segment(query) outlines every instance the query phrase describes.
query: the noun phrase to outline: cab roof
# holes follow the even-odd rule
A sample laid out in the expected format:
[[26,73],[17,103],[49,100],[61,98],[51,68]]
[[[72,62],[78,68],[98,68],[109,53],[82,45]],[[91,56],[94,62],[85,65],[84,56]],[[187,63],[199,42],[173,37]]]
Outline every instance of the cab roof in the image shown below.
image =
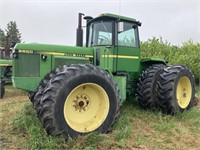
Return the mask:
[[122,20],[127,21],[133,22],[137,22],[136,19],[127,17],[114,14],[108,13],[103,13],[101,14],[97,17],[92,20],[99,20],[101,18],[110,18]]
[[100,20],[103,19],[115,19],[120,21],[120,20],[124,21],[133,22],[137,24],[139,26],[141,26],[141,22],[137,21],[136,19],[123,16],[109,13],[103,13],[101,14],[97,17],[93,19],[92,19],[87,23],[89,24],[94,21]]

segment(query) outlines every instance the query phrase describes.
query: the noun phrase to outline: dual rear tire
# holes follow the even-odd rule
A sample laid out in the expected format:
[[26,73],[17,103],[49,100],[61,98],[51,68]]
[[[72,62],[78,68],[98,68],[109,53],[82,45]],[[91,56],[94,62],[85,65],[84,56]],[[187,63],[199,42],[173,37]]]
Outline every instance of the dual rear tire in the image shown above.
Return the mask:
[[195,85],[194,77],[191,72],[186,66],[180,65],[174,65],[169,67],[165,67],[165,66],[161,64],[157,64],[151,66],[144,71],[139,79],[137,91],[138,91],[138,101],[140,106],[145,109],[160,108],[164,113],[171,114],[175,114],[191,108],[192,107],[194,103]]
[[166,66],[162,64],[155,64],[149,67],[145,70],[144,70],[139,79],[139,81],[137,85],[137,89],[138,97],[139,106],[144,109],[151,109],[156,108],[158,107],[157,96],[156,91],[158,86],[157,82],[160,78],[160,74],[163,73],[164,69]]
[[160,80],[158,82],[158,91],[157,89],[158,97],[158,101],[159,105],[163,112],[168,114],[172,114],[172,115],[177,113],[182,112],[191,108],[194,104],[195,86],[195,82],[194,77],[191,71],[186,66],[180,65],[173,65],[175,66],[167,67],[164,71],[160,76]]

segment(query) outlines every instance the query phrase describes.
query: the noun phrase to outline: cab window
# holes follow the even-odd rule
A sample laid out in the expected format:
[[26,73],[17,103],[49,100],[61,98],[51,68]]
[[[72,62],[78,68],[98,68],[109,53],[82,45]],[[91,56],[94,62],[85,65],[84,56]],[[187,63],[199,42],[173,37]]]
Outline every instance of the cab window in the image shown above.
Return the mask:
[[132,23],[124,22],[119,22],[118,25],[118,46],[133,47],[137,47],[138,44],[137,43],[136,36],[137,38],[136,34],[137,36],[136,32],[137,34],[136,30],[137,32],[136,27],[137,26]]
[[88,45],[91,46],[108,45],[112,45],[112,22],[110,21],[106,21],[100,20],[102,21],[92,23],[90,26],[89,31],[90,35],[89,33],[89,41]]

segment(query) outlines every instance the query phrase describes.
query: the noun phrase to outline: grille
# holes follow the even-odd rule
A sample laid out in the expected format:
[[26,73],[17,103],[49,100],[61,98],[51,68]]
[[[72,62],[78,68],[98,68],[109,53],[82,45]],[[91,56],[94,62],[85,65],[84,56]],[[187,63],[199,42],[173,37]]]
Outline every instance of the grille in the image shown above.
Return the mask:
[[15,67],[16,67],[15,69],[16,77],[39,77],[40,72],[39,69],[40,71],[39,65],[40,67],[40,55],[38,54],[21,54],[23,53],[19,54],[19,56],[15,61]]

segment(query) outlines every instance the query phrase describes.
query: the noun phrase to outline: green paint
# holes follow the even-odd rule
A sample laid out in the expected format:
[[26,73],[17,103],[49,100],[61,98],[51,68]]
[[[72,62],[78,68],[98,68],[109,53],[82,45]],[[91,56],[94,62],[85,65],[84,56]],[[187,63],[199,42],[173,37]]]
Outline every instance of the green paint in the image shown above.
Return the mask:
[[140,62],[140,65],[139,72],[143,72],[141,71],[143,70],[149,66],[150,66],[154,64],[159,64],[157,63],[162,64],[167,64],[167,62],[165,60],[157,58],[142,58]]
[[114,76],[113,78],[115,82],[116,82],[119,89],[120,97],[121,98],[120,105],[122,105],[126,99],[126,87],[127,83],[126,85],[127,77],[125,76]]
[[[46,55],[47,58],[44,60],[42,59],[42,55],[40,55],[40,65],[39,69],[40,67],[39,73],[40,71],[40,77],[41,77],[47,74],[48,71],[49,73],[52,69],[51,65],[52,61],[52,55]],[[38,86],[37,84],[36,86]]]
[[102,13],[104,14],[100,14],[100,16],[95,18],[96,19],[101,19],[103,17],[107,17],[115,19],[124,20],[132,22],[136,22],[136,19],[123,16],[110,13]]
[[[90,54],[92,55],[93,53],[92,48],[81,47],[69,46],[60,45],[48,44],[37,44],[33,43],[35,44],[17,44],[15,48],[16,49],[21,50],[28,50],[30,51],[26,53],[31,53],[32,51],[37,53],[43,54],[50,53],[57,53],[58,55],[71,54],[86,54],[90,55]],[[27,51],[24,51],[25,54],[26,52]]]
[[7,82],[9,82],[10,84],[11,80],[11,79],[4,76],[5,71],[5,67],[9,66],[10,68],[12,65],[13,61],[12,60],[0,59],[0,80]]
[[26,91],[35,91],[39,83],[42,79],[42,77],[12,77],[12,82],[14,87],[19,88]]
[[12,66],[12,60],[0,59],[0,66]]
[[68,64],[88,64],[90,63],[89,58],[84,57],[80,57],[64,56],[53,56],[52,65],[53,65],[52,68],[54,68],[62,66]]

